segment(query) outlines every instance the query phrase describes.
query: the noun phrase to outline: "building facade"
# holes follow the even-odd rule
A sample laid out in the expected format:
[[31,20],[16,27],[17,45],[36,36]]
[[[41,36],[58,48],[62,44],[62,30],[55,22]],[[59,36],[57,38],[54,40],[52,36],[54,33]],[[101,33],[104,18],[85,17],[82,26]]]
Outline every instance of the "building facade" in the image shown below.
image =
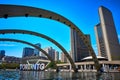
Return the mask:
[[22,57],[33,56],[34,56],[34,49],[32,48],[27,47],[23,48],[23,53]]
[[55,54],[55,61],[58,61],[59,59],[59,52],[57,51],[56,50],[54,56]]
[[[41,56],[41,54],[39,50],[38,49],[34,49],[34,55],[37,56]],[[37,47],[41,48],[41,45],[42,44],[38,43],[34,45],[39,46]]]
[[[48,47],[43,49],[52,57],[52,59],[56,61],[59,60],[59,52],[52,48],[52,47]],[[46,57],[42,52],[41,55],[42,57]]]
[[21,58],[12,56],[4,56],[2,59],[2,63],[21,63]]
[[102,25],[98,24],[94,27],[96,38],[98,50],[98,55],[104,57],[108,59],[107,52],[106,54],[105,44],[103,39],[103,35],[102,31],[101,26]]
[[[81,38],[80,37],[76,31],[77,30],[71,29],[71,48],[72,58],[74,62],[78,62],[82,60],[80,59],[83,59],[85,57],[90,56],[89,50],[88,49]],[[90,36],[91,35],[85,35],[88,40],[88,41],[91,45]]]
[[2,59],[5,55],[5,50],[0,50],[0,60],[2,60]]
[[111,11],[106,8],[102,6],[99,8],[100,23],[101,24],[96,25],[95,29],[97,41],[99,55],[105,57],[110,61],[115,60],[120,60],[120,47],[118,38],[117,33],[116,31],[114,22],[113,17]]
[[65,62],[66,64],[67,60],[67,59],[64,53],[62,51],[61,53],[61,62]]

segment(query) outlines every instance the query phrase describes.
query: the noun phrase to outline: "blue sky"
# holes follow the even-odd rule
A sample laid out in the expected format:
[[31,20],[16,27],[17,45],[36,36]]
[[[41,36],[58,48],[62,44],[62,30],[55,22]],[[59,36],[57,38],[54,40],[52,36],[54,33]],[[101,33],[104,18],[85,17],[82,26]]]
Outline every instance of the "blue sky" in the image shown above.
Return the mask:
[[[31,6],[48,10],[55,12],[62,15],[70,20],[79,27],[82,32],[86,34],[90,34],[91,38],[92,45],[97,55],[97,51],[96,40],[94,30],[94,26],[100,22],[99,19],[98,9],[101,5],[106,7],[111,11],[113,15],[116,28],[118,34],[119,40],[120,42],[120,4],[120,0],[0,0],[0,4],[13,4],[20,5]],[[49,36],[57,41],[68,51],[70,51],[70,28],[63,24],[59,22],[52,20],[46,19],[46,18],[28,17],[14,17],[10,18],[6,18],[8,19],[1,18],[0,21],[0,29],[21,29],[35,31],[46,35]],[[42,46],[40,47],[44,48],[50,46],[51,46],[55,49],[61,52],[61,50],[55,46],[55,45],[48,41],[42,38],[37,38],[39,37],[23,34],[25,35],[18,34],[12,35],[14,34],[8,34],[4,35],[0,35],[0,38],[12,38],[24,40],[30,42],[34,44],[39,43],[41,43]],[[22,51],[24,47],[29,47],[29,46],[24,44],[12,42],[0,42],[0,50],[4,50],[6,51],[6,55],[22,57]]]

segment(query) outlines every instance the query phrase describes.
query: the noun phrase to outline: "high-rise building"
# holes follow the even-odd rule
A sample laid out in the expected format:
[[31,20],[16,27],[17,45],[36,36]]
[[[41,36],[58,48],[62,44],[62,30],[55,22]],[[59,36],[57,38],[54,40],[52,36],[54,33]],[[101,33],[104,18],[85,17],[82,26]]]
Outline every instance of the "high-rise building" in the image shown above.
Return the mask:
[[95,29],[97,41],[99,55],[103,56],[104,57],[108,58],[109,61],[116,60],[120,60],[120,49],[119,42],[117,34],[115,27],[114,21],[113,18],[111,11],[106,8],[102,6],[99,8],[100,23],[101,24],[96,25]]
[[[50,55],[48,56],[51,56],[54,61],[55,59],[55,49],[52,48],[52,47],[48,47],[43,49]],[[45,56],[42,52],[42,56],[45,57]]]
[[[47,58],[47,56],[43,53],[41,51],[41,55],[39,56]],[[46,49],[47,48],[42,49],[47,52]]]
[[[81,38],[80,37],[76,31],[77,30],[71,29],[71,48],[72,58],[74,62],[78,62],[82,60],[80,59],[86,58],[84,57],[90,56],[89,50],[88,49]],[[88,40],[88,41],[91,45],[90,36],[91,35],[85,35]]]
[[54,56],[55,54],[55,59],[54,57],[55,61],[57,61],[59,60],[59,52],[57,51],[56,50]]
[[49,50],[49,54],[52,58],[53,59],[55,60],[55,54],[54,56],[55,52],[55,48],[54,50],[52,47],[49,47],[48,50]]
[[62,51],[61,53],[61,62],[67,62],[67,59],[64,53]]
[[[42,49],[47,52],[49,55],[49,57],[50,55],[52,59],[56,61],[60,60],[59,59],[59,52],[52,48],[52,47],[49,47]],[[42,57],[46,57],[46,54],[45,56],[42,52],[41,55]]]
[[[68,59],[62,51],[61,54],[61,62],[64,62],[67,63],[65,62],[70,63]],[[72,54],[71,51],[69,51],[69,54],[72,58]]]
[[[39,50],[38,49],[34,49],[34,55],[37,56],[41,56],[41,54]],[[37,47],[41,48],[41,45],[42,44],[38,43],[34,45],[39,46]]]
[[0,50],[0,61],[5,55],[5,50]]
[[98,24],[94,27],[96,36],[98,50],[98,55],[104,57],[108,59],[108,58],[105,48],[105,43],[104,43],[102,31],[101,26],[102,25]]
[[22,57],[33,56],[34,54],[34,49],[32,48],[27,47],[23,48],[23,53]]

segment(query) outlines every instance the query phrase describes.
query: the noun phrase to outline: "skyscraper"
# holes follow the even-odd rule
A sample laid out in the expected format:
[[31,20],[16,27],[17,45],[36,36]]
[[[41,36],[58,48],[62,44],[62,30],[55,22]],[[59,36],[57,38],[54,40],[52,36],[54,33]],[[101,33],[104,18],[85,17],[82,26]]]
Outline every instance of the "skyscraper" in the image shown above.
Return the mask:
[[[43,49],[50,55],[48,56],[51,56],[54,61],[55,59],[55,49],[52,48],[52,47],[48,47]],[[42,52],[42,56],[45,57],[45,56]]]
[[64,53],[62,51],[61,53],[61,62],[67,62],[67,59]]
[[[34,55],[37,56],[41,56],[40,51],[38,49],[34,49]],[[37,46],[40,48],[41,48],[41,44],[39,43],[35,44]]]
[[107,52],[106,54],[105,44],[103,39],[103,35],[100,23],[98,24],[94,27],[96,36],[97,43],[98,51],[98,55],[104,57],[108,59]]
[[55,56],[54,60],[55,58],[55,61],[57,61],[59,60],[59,52],[57,51],[56,50],[54,54]]
[[[82,58],[86,57],[90,55],[88,48],[87,48],[82,40],[76,31],[77,30],[71,29],[71,46],[72,60],[73,58],[74,62],[78,62],[82,60],[80,59],[84,59]],[[90,44],[91,44],[90,37],[90,35],[85,35],[87,38]]]
[[0,61],[5,55],[5,50],[0,50]]
[[34,49],[32,48],[27,47],[23,48],[23,53],[22,57],[33,56],[34,54]]
[[102,6],[99,8],[100,23],[101,24],[96,25],[95,29],[97,41],[99,55],[103,56],[104,57],[108,58],[109,61],[116,60],[120,60],[120,47],[118,38],[117,33],[116,31],[114,22],[111,11],[106,8]]

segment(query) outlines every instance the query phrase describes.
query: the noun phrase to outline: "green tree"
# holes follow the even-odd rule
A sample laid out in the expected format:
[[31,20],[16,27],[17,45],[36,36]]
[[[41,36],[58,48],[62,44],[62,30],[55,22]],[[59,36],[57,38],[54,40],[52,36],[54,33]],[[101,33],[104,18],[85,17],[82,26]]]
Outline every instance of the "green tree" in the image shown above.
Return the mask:
[[2,63],[0,66],[1,69],[14,69],[19,68],[19,64],[17,63]]

